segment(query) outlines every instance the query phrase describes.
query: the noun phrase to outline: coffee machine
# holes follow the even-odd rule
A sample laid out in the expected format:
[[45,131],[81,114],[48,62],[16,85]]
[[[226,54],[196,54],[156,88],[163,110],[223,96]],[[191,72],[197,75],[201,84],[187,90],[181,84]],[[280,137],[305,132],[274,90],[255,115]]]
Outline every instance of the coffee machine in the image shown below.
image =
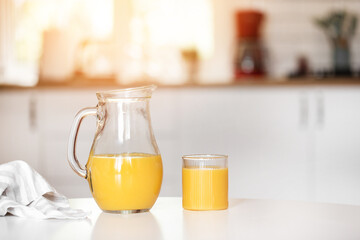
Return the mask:
[[241,10],[236,12],[235,16],[236,30],[236,41],[234,61],[234,76],[236,80],[240,80],[245,79],[251,77],[259,77],[264,76],[265,72],[264,57],[264,49],[262,44],[261,33],[261,26],[264,19],[264,15],[262,12],[255,10]]

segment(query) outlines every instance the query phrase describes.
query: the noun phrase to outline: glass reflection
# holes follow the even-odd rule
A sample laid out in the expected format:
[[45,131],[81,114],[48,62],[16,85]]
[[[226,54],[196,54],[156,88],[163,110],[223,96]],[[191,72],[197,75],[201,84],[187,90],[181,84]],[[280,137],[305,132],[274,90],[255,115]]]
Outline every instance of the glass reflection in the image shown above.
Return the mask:
[[151,236],[152,239],[157,239],[161,240],[163,237],[158,223],[155,217],[149,212],[136,214],[124,215],[113,214],[102,212],[98,218],[95,224],[92,234],[91,239],[94,240],[101,240],[105,239],[109,240],[114,239],[147,239]]

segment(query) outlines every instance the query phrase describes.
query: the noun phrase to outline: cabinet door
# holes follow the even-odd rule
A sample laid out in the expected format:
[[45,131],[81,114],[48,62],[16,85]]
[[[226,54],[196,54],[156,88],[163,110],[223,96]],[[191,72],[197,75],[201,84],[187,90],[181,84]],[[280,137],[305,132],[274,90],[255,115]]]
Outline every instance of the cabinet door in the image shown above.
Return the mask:
[[179,96],[180,94],[177,88],[159,88],[154,92],[151,100],[150,101],[151,121],[155,137],[162,157],[163,167],[163,179],[160,196],[181,196],[181,150],[179,147],[179,131],[178,131],[180,119],[178,115],[179,103]]
[[308,131],[306,126],[301,126],[302,122],[301,95],[301,90],[292,88],[261,88],[257,87],[239,88],[233,88],[183,89],[181,115],[182,123],[181,128],[182,142],[182,149],[184,154],[197,153],[220,153],[229,155],[229,197],[286,199],[307,200],[309,199],[308,163],[307,157],[307,145]]
[[307,200],[311,197],[309,191],[311,183],[309,177],[309,167],[307,142],[309,132],[307,126],[306,102],[303,102],[303,93],[301,89],[295,88],[258,88],[251,91],[243,90],[239,93],[237,115],[238,123],[236,129],[236,135],[233,135],[233,152],[236,157],[234,160],[235,169],[231,170],[232,178],[237,181],[230,185],[239,196],[243,197],[300,200]]
[[[98,103],[95,94],[96,90],[71,90],[67,89],[51,90],[38,91],[38,106],[39,112],[38,117],[40,142],[39,143],[40,148],[41,172],[58,191],[69,197],[87,197],[91,196],[86,180],[78,176],[70,167],[67,160],[67,147],[70,129],[74,118],[77,112],[84,107],[94,107]],[[96,129],[96,122],[94,117],[88,117],[83,120],[80,127],[76,150],[78,158],[83,166],[86,164]]]
[[314,158],[316,165],[316,201],[352,204],[360,204],[360,106],[360,87],[331,87],[318,91],[315,97],[315,101],[317,105],[318,119],[315,127],[316,145]]
[[15,160],[23,160],[29,163],[33,168],[38,169],[39,162],[38,159],[38,127],[37,122],[36,99],[36,94],[32,91],[22,90],[24,91],[0,91],[0,108],[1,122],[0,126],[1,130],[0,139],[0,164],[3,163]]

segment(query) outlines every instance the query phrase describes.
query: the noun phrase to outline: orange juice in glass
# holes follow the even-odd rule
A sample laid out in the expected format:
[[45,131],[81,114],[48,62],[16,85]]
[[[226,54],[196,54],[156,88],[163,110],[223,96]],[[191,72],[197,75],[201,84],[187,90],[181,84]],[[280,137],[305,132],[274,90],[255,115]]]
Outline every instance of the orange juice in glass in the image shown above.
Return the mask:
[[228,176],[227,155],[203,155],[197,154],[195,155],[189,155],[183,156],[182,180],[183,204],[183,208],[189,210],[222,210],[228,208]]

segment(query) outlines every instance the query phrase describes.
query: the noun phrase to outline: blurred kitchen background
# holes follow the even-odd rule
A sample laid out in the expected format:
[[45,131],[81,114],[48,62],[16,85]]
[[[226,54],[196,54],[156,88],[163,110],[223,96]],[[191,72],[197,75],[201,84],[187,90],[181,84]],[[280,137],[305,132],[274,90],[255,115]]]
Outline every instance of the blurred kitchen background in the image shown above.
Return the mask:
[[[159,86],[151,101],[151,114],[154,131],[163,158],[164,174],[161,196],[181,196],[181,155],[195,153],[216,153],[229,155],[229,197],[284,199],[353,204],[360,204],[360,32],[359,28],[360,0],[121,0],[0,0],[0,163],[21,159],[26,161],[43,175],[57,189],[69,197],[91,197],[87,182],[75,174],[68,165],[66,156],[69,131],[75,114],[82,108],[97,105],[95,92],[153,83]],[[86,163],[95,130],[95,119],[84,119],[77,145],[78,154],[82,164]]]

